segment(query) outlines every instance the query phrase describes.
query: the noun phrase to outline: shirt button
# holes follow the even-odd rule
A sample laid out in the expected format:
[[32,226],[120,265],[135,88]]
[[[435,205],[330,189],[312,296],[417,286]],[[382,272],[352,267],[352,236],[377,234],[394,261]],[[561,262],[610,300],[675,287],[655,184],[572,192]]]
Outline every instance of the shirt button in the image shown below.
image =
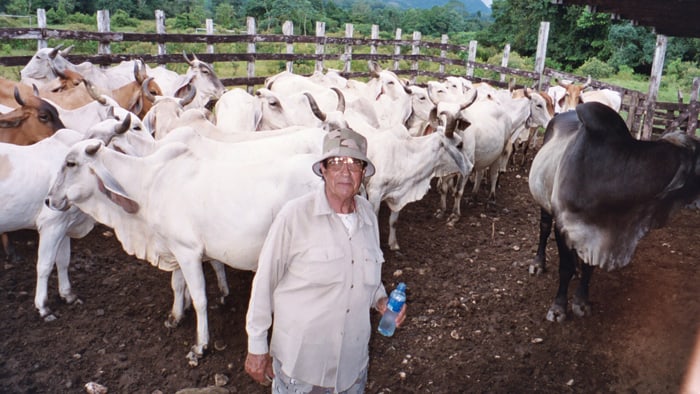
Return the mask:
[[353,283],[350,287],[352,290],[354,288],[354,284]]
[[350,309],[348,309],[347,308],[346,313],[349,313],[350,311]]

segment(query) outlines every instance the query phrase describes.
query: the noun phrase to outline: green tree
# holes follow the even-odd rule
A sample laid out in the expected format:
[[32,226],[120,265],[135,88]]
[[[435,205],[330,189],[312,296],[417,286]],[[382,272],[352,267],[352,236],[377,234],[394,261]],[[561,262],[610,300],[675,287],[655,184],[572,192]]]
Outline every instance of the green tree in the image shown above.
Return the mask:
[[231,4],[227,3],[221,3],[216,6],[214,16],[214,22],[218,25],[231,30],[234,26],[236,21],[236,14],[234,8]]

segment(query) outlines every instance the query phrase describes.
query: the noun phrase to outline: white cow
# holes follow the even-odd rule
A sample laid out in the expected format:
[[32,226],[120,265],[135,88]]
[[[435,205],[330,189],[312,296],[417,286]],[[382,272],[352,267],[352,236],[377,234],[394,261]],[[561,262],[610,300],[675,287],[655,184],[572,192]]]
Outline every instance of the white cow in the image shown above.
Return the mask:
[[309,170],[319,155],[299,155],[270,162],[247,164],[209,160],[194,155],[184,144],[170,143],[147,157],[131,157],[103,147],[103,142],[96,140],[86,140],[75,145],[66,156],[63,166],[46,199],[51,207],[61,210],[76,206],[100,222],[113,228],[125,251],[164,270],[174,271],[172,283],[176,298],[168,321],[175,325],[183,316],[182,302],[185,284],[190,293],[197,316],[197,339],[188,356],[192,365],[196,365],[209,343],[206,295],[201,261],[205,259],[215,259],[237,269],[255,270],[260,249],[273,219],[283,204],[291,199],[321,187],[323,181]]
[[68,267],[70,260],[70,238],[82,238],[93,228],[94,221],[75,207],[59,213],[44,206],[44,200],[51,184],[70,146],[84,137],[82,133],[68,129],[63,129],[56,132],[53,136],[28,146],[0,143],[0,188],[0,233],[26,229],[37,229],[39,236],[39,243],[36,267],[37,281],[34,303],[41,317],[48,321],[56,319],[47,306],[48,280],[55,263],[58,274],[58,288],[60,297],[68,303],[74,302],[78,298],[72,291],[68,275]]
[[458,172],[466,176],[469,167],[459,149],[462,138],[456,135],[437,132],[426,136],[412,137],[405,128],[403,131],[386,131],[368,135],[368,157],[376,167],[376,173],[366,181],[365,186],[368,198],[378,214],[381,202],[385,202],[391,210],[389,222],[389,237],[388,241],[391,251],[400,249],[397,239],[395,225],[401,209],[410,202],[420,200],[430,188],[430,181],[436,174]]

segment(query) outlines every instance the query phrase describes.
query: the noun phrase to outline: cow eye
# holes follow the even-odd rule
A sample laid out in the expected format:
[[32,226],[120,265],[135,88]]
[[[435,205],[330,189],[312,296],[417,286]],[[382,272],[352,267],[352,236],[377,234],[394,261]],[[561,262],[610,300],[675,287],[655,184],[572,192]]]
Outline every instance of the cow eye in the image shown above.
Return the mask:
[[66,167],[70,167],[69,168],[77,166],[75,165],[77,164],[73,161],[67,161],[66,163]]
[[41,122],[45,123],[50,121],[50,117],[46,114],[39,114],[38,117]]

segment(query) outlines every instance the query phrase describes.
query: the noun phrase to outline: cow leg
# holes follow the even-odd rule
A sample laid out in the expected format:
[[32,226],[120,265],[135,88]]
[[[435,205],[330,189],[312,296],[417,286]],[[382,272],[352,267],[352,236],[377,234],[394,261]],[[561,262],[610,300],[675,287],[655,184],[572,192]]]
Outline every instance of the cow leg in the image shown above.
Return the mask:
[[533,127],[529,129],[529,133],[527,141],[524,145],[523,147],[521,163],[520,162],[521,167],[525,167],[527,153],[530,147],[534,148],[535,143],[536,145],[537,137],[537,127]]
[[453,227],[457,223],[461,217],[461,202],[465,186],[469,178],[461,175],[456,178],[456,185],[454,191],[454,204],[453,208],[452,213],[448,219],[447,224],[449,227]]
[[217,278],[217,283],[221,296],[219,299],[219,304],[224,305],[225,303],[225,299],[230,293],[227,281],[225,266],[222,262],[215,260],[210,260],[210,264],[214,270]]
[[434,216],[439,219],[443,218],[444,214],[447,209],[447,198],[451,191],[453,192],[455,183],[455,175],[449,175],[447,176],[439,177],[437,183],[436,187],[440,195],[440,204],[437,211],[435,212]]
[[398,219],[400,211],[391,211],[389,219],[389,244],[390,250],[397,251],[400,249],[397,239],[396,232],[396,223]]
[[171,287],[173,291],[173,302],[170,314],[164,325],[169,328],[176,328],[183,317],[185,309],[185,299],[186,285],[181,269],[177,269],[171,272]]
[[5,254],[6,260],[10,263],[15,263],[19,261],[19,257],[16,253],[14,246],[10,237],[8,233],[2,233],[0,236],[0,240],[2,244],[3,251]]
[[70,280],[69,281],[68,269],[70,261],[70,237],[64,236],[59,245],[56,256],[56,262],[58,282],[59,295],[66,303],[71,304],[77,301],[81,302],[72,291]]
[[529,267],[529,273],[532,275],[538,275],[544,273],[546,269],[546,247],[548,239],[551,233],[553,219],[552,215],[542,208],[540,210],[540,228],[538,248],[535,256]]
[[68,266],[70,258],[70,243],[63,227],[52,225],[47,222],[39,232],[39,242],[36,267],[37,275],[37,279],[34,303],[41,317],[48,322],[56,320],[56,317],[47,306],[48,295],[48,280],[50,275],[57,260],[57,255],[62,254],[59,268],[58,273],[60,292],[61,297],[70,302],[74,301],[76,297],[71,293],[70,282],[68,276]]
[[485,169],[481,169],[479,170],[474,172],[474,182],[472,190],[472,202],[475,202],[477,199],[477,195],[481,185],[483,178],[484,173]]
[[[495,204],[496,200],[495,198],[498,179],[500,172],[500,168],[501,164],[497,160],[489,169],[489,179],[491,183],[490,190],[487,202]],[[499,160],[503,161],[507,161],[507,157],[502,156]]]
[[574,314],[579,317],[589,316],[591,313],[591,307],[589,301],[589,287],[590,281],[594,267],[588,264],[581,263],[581,278],[572,302],[572,310]]
[[206,290],[203,269],[201,261],[195,258],[185,259],[178,258],[179,265],[186,283],[189,292],[191,296],[197,319],[197,339],[187,356],[190,366],[197,366],[199,360],[203,355],[208,346],[209,340]]
[[560,232],[560,229],[555,224],[555,237],[558,247],[560,263],[559,268],[559,286],[554,301],[546,315],[546,319],[553,322],[562,322],[566,319],[566,315],[568,298],[568,286],[575,272],[577,256],[574,250],[568,247]]

